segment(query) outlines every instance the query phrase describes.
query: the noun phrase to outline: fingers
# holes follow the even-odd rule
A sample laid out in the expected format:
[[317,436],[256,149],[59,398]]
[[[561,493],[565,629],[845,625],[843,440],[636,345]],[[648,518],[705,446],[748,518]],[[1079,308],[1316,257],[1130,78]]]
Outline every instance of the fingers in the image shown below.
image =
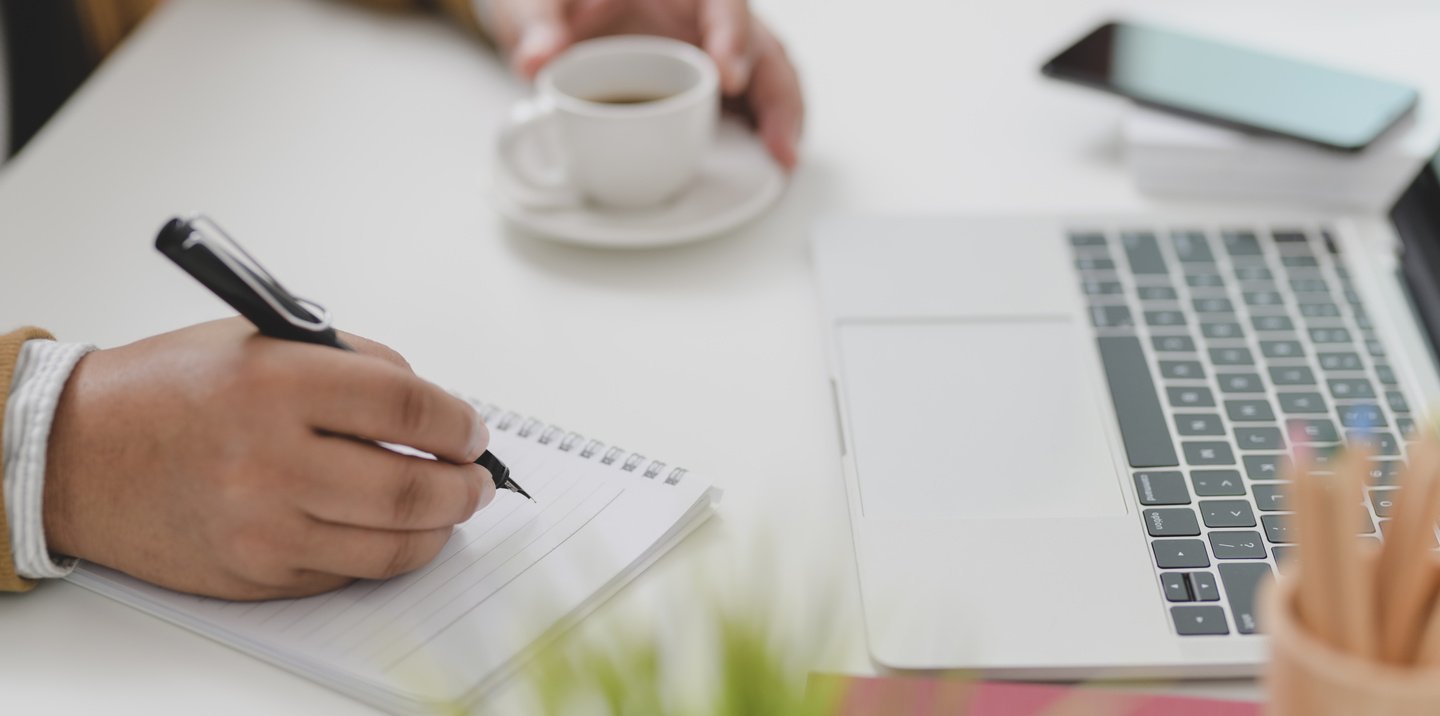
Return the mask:
[[423,566],[437,555],[451,536],[453,530],[448,527],[430,530],[397,531],[379,530],[313,521],[301,551],[301,568],[329,575],[370,579],[387,579]]
[[755,25],[758,54],[747,99],[756,120],[757,130],[769,151],[786,170],[793,169],[798,160],[798,149],[805,113],[803,96],[799,78],[783,47],[758,20]]
[[413,373],[413,369],[407,360],[399,353],[393,349],[383,344],[357,335],[340,332],[341,338],[359,353],[380,359],[403,368]]
[[500,26],[501,43],[509,46],[511,62],[517,72],[530,80],[547,63],[567,47],[573,41],[566,20],[566,0],[501,0],[496,8],[497,22]]
[[313,518],[330,523],[389,530],[417,530],[446,528],[465,521],[495,498],[494,481],[486,469],[473,463],[457,465],[393,452],[377,445],[335,437],[319,438],[317,448],[306,453],[305,480],[297,497],[300,507]]
[[701,45],[717,64],[724,93],[731,96],[742,94],[749,82],[752,69],[751,36],[751,17],[746,0],[700,0]]
[[428,452],[452,463],[473,463],[488,446],[489,432],[476,411],[466,402],[396,366],[365,357],[333,351],[303,351],[310,346],[293,346],[296,360],[324,360],[304,373],[308,379],[294,388],[307,392],[305,399],[298,401],[306,412],[305,419],[317,430],[369,440],[400,444]]

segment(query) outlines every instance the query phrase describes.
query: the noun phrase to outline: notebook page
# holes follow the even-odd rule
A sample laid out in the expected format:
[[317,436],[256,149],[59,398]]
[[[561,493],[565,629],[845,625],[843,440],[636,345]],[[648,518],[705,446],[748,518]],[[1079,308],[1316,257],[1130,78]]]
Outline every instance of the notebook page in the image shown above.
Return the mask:
[[231,644],[328,682],[361,682],[418,696],[453,698],[468,691],[521,652],[550,626],[627,573],[675,532],[709,513],[708,485],[692,474],[673,485],[591,460],[497,430],[490,446],[537,501],[502,491],[493,503],[459,528],[441,553],[421,570],[385,582],[364,580],[337,591],[309,598],[254,603],[232,602],[169,592],[87,564],[73,577],[77,582],[168,617]]

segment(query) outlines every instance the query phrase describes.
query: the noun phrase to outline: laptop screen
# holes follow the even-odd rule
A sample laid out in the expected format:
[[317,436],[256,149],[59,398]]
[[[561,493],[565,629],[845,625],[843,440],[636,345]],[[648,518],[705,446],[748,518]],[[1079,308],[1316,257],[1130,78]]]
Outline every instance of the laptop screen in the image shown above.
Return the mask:
[[1415,179],[1404,191],[1391,209],[1390,217],[1402,241],[1404,252],[1400,262],[1404,281],[1427,332],[1433,350],[1440,356],[1440,154],[1436,154],[1421,170]]

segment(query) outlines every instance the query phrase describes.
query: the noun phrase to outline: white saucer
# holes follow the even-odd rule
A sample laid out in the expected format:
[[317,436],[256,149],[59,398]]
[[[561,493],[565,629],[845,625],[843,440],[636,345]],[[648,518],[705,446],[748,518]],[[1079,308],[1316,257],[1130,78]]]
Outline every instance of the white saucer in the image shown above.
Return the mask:
[[494,201],[499,212],[512,223],[534,234],[576,244],[612,248],[644,248],[688,243],[728,232],[758,216],[780,196],[786,183],[786,174],[769,154],[758,137],[739,121],[727,118],[720,123],[715,142],[691,188],[664,205],[640,210],[618,210],[591,205],[557,208],[539,208],[523,200],[524,194],[504,160],[496,159]]

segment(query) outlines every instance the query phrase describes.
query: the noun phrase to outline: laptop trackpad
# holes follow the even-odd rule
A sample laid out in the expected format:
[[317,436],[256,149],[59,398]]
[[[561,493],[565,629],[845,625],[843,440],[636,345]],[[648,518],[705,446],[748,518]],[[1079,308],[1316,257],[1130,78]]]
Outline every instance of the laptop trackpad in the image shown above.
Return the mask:
[[1101,411],[1088,335],[1069,318],[1046,317],[1029,320],[972,318],[927,321],[841,322],[837,329],[862,509],[867,518],[906,518],[1108,516],[1127,512],[1105,428],[1109,416]]

